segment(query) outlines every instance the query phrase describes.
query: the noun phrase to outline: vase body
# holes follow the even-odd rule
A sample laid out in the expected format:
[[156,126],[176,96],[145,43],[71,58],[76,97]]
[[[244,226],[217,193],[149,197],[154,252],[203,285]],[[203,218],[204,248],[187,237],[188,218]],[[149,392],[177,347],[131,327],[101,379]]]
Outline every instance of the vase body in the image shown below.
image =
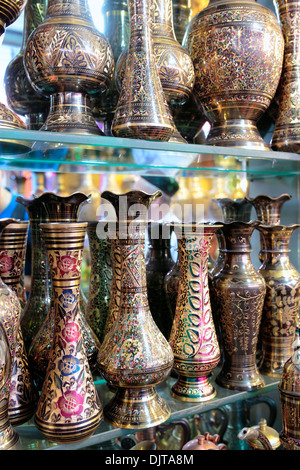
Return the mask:
[[[117,245],[120,258],[120,282],[114,282],[116,291],[112,291],[112,297],[118,296],[120,300],[120,306],[117,319],[106,335],[100,349],[98,356],[98,367],[108,384],[117,388],[116,394],[104,408],[104,415],[108,421],[121,428],[142,429],[157,425],[167,420],[170,414],[170,409],[164,400],[160,398],[155,389],[155,385],[163,381],[171,371],[173,360],[172,350],[153,320],[149,307],[147,291],[146,271],[144,250],[145,246],[145,234],[146,224],[145,219],[151,201],[162,194],[159,190],[151,196],[140,191],[131,191],[123,195],[116,195],[106,190],[101,196],[112,203],[117,214],[117,222],[115,237],[111,240],[113,253]],[[136,223],[131,212],[138,205],[141,217]],[[123,210],[119,210],[119,205],[123,202]],[[130,225],[133,220],[135,225]]]
[[9,420],[13,426],[17,426],[26,422],[33,416],[36,408],[38,397],[37,391],[33,383],[28,363],[27,351],[25,349],[20,323],[21,312],[25,305],[24,292],[24,288],[20,282],[20,278],[23,272],[27,242],[28,222],[20,223],[16,221],[7,226],[2,232],[0,240],[0,274],[3,281],[16,295],[20,303],[16,348],[13,363],[13,371],[10,380],[11,381],[8,412]]
[[174,317],[168,308],[166,294],[164,287],[164,280],[166,275],[170,270],[174,264],[171,253],[171,241],[170,239],[172,230],[169,230],[166,226],[166,234],[164,231],[164,226],[160,223],[149,223],[148,230],[148,250],[146,258],[146,266],[147,286],[149,306],[153,318],[158,327],[167,340],[169,337]]
[[86,353],[79,315],[81,268],[83,249],[87,223],[70,222],[66,224],[62,223],[42,224],[42,232],[45,241],[54,290],[55,327],[48,366],[35,417],[36,426],[50,441],[67,443],[79,441],[85,439],[91,435],[99,424],[102,418],[102,408],[95,388]]
[[266,296],[264,304],[261,326],[261,336],[263,348],[263,353],[262,362],[259,367],[262,374],[276,377],[280,377],[282,373],[284,365],[294,352],[292,347],[295,337],[300,304],[300,275],[290,262],[289,257],[289,243],[291,235],[299,226],[297,225],[286,226],[280,225],[259,225],[258,230],[264,235],[264,248],[262,251],[264,258],[263,262],[259,269],[266,282]]
[[88,323],[100,342],[103,342],[105,327],[107,319],[111,295],[111,287],[113,274],[111,248],[111,241],[107,238],[99,238],[97,234],[97,226],[102,222],[89,222],[87,231],[88,235],[91,258],[91,270],[89,284],[89,292],[86,310],[86,318]]
[[280,151],[299,153],[300,131],[300,118],[298,108],[298,104],[300,96],[299,91],[299,69],[300,61],[299,54],[300,50],[299,45],[299,30],[298,26],[300,17],[300,4],[298,1],[294,2],[290,2],[283,0],[277,0],[275,3],[279,16],[285,44],[284,51],[284,58],[282,74],[277,94],[278,96],[278,106],[275,123],[271,143],[272,149]]
[[128,4],[131,30],[129,42],[128,51],[123,58],[127,62],[121,68],[124,72],[120,94],[112,126],[112,131],[115,136],[153,140],[168,141],[174,131],[173,122],[157,71],[154,55],[154,49],[152,33],[152,27],[153,17],[151,13],[151,0],[130,0]]
[[259,222],[231,222],[223,225],[222,229],[226,244],[224,251],[225,257],[223,267],[211,280],[211,295],[214,300],[213,304],[214,314],[220,324],[223,348],[223,362],[221,370],[216,378],[216,382],[223,387],[234,390],[255,390],[264,386],[264,381],[258,370],[256,362],[256,355],[259,329],[261,322],[263,306],[266,292],[266,285],[262,275],[254,269],[250,256],[250,239],[254,229]]
[[111,48],[105,37],[94,27],[87,0],[74,0],[70,1],[48,0],[48,7],[44,21],[40,24],[30,36],[27,42],[24,54],[24,65],[30,82],[35,90],[45,96],[50,97],[50,109],[49,114],[41,130],[90,134],[100,134],[101,132],[93,117],[88,96],[105,90],[112,77],[114,62]]
[[26,128],[32,130],[40,128],[46,119],[49,109],[49,99],[39,94],[32,88],[25,71],[23,60],[24,56],[24,52],[28,38],[31,33],[44,19],[47,7],[47,0],[28,0],[25,7],[24,16],[23,38],[21,48],[19,52],[11,62],[7,66],[4,79],[6,95],[8,104],[11,109],[18,114],[24,116]]
[[275,94],[280,78],[283,60],[284,42],[282,32],[275,15],[272,11],[252,0],[232,1],[213,0],[205,9],[201,11],[191,20],[186,33],[184,44],[193,60],[195,70],[196,80],[193,93],[201,109],[212,125],[211,129],[206,139],[205,144],[269,149],[257,130],[256,122],[269,106]]
[[217,365],[220,359],[220,351],[211,311],[208,281],[208,258],[211,239],[220,226],[209,225],[196,226],[190,225],[179,226],[182,232],[178,238],[180,277],[175,316],[169,340],[174,354],[174,370],[180,376],[172,388],[172,396],[184,401],[205,401],[213,398],[216,394],[214,387],[210,384],[208,377]]

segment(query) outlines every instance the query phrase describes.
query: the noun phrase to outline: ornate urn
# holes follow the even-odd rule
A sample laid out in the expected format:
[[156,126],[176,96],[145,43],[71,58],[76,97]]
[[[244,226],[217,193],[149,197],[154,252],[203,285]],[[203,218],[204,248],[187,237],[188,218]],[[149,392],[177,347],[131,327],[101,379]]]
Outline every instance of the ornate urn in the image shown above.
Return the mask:
[[259,134],[256,123],[259,118],[269,106],[275,94],[279,81],[282,69],[284,46],[283,36],[275,14],[265,7],[252,0],[212,0],[207,7],[198,13],[191,21],[186,32],[184,43],[193,60],[195,70],[196,80],[193,92],[196,99],[203,112],[212,125],[205,142],[211,145],[232,146],[262,149],[268,149],[267,145]]

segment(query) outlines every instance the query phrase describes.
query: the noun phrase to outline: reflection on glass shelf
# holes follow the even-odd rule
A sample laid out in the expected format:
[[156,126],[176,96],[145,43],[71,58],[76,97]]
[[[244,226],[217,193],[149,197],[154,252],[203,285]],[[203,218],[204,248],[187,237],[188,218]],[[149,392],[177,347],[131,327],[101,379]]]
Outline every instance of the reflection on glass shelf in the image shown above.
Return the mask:
[[[192,402],[183,402],[172,397],[170,393],[171,388],[176,379],[170,377],[163,383],[156,387],[156,389],[161,397],[165,399],[169,405],[171,410],[171,416],[168,421],[171,421],[189,417],[200,412],[203,413],[237,401],[255,397],[261,394],[267,393],[277,389],[280,379],[264,376],[265,383],[265,387],[255,391],[247,392],[231,391],[214,384],[217,394],[212,400],[200,403]],[[47,449],[60,450],[83,449],[83,448],[97,445],[107,441],[113,440],[136,431],[117,428],[107,423],[103,420],[93,435],[87,440],[71,444],[55,444],[47,441],[39,431],[35,428],[33,420],[16,428],[20,437],[20,448],[27,450],[40,450]],[[94,381],[103,407],[113,396],[113,392],[109,390],[104,379]],[[213,375],[217,374],[216,370]]]

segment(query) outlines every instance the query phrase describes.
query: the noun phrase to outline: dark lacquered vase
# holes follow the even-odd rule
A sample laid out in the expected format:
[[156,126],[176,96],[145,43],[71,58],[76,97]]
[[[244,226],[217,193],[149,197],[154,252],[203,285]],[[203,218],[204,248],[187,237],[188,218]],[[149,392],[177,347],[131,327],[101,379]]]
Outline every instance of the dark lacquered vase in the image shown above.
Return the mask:
[[[116,195],[106,190],[101,196],[112,203],[117,215],[117,224],[110,227],[115,238],[111,240],[113,254],[117,246],[120,259],[120,282],[115,282],[111,296],[120,298],[120,306],[117,318],[103,340],[98,356],[98,367],[108,384],[117,388],[116,394],[104,408],[104,415],[108,421],[118,427],[136,429],[148,428],[159,424],[167,420],[170,415],[170,409],[166,402],[156,392],[155,386],[166,379],[171,370],[173,362],[173,353],[168,343],[154,322],[149,307],[147,288],[145,260],[145,240],[146,218],[149,206],[153,199],[162,195],[160,191],[150,195],[140,191],[131,191],[123,195]],[[138,206],[139,219],[135,220],[136,214],[132,214]]]
[[250,256],[250,241],[253,231],[260,222],[256,221],[247,223],[239,222],[224,223],[222,230],[226,245],[224,249],[224,263],[222,268],[211,280],[211,296],[214,300],[213,305],[214,313],[220,325],[223,345],[223,362],[221,370],[216,378],[216,382],[223,387],[235,390],[255,390],[264,386],[264,381],[258,370],[256,359],[258,336],[261,322],[263,306],[266,292],[266,285],[263,277],[253,266]]

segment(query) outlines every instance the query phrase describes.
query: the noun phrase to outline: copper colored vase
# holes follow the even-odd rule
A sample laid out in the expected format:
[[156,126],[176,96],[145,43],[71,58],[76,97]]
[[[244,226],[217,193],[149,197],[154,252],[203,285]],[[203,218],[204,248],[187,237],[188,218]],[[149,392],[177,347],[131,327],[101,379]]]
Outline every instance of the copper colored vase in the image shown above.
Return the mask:
[[[148,301],[144,250],[145,244],[146,215],[151,202],[162,194],[158,191],[152,195],[139,191],[131,191],[123,195],[116,195],[106,190],[101,196],[111,202],[115,209],[117,216],[117,224],[109,229],[114,236],[112,240],[112,250],[118,247],[120,259],[120,282],[116,282],[112,297],[119,296],[120,300],[120,306],[117,319],[105,337],[98,355],[98,367],[108,384],[117,388],[116,394],[104,408],[104,415],[109,422],[121,428],[142,429],[157,425],[167,420],[170,415],[170,410],[167,404],[156,392],[155,386],[166,379],[171,370],[173,362],[173,353],[168,343],[156,325],[151,314]],[[138,211],[140,217],[135,220]]]
[[198,13],[191,21],[188,27],[184,41],[184,45],[192,57],[195,70],[196,80],[193,92],[197,101],[203,112],[212,125],[205,143],[213,145],[244,147],[258,149],[269,149],[267,145],[259,134],[256,123],[269,106],[275,94],[281,74],[283,60],[284,44],[282,32],[275,15],[272,11],[253,0],[212,0],[207,7]]
[[224,223],[222,230],[226,245],[224,249],[224,264],[222,268],[211,280],[211,295],[214,300],[213,305],[214,313],[220,325],[224,352],[224,358],[221,370],[216,378],[216,382],[226,388],[236,390],[255,390],[264,386],[264,381],[257,368],[256,359],[258,336],[261,322],[263,306],[266,292],[266,286],[263,276],[254,269],[250,256],[250,241],[253,231],[260,222],[255,221],[249,223],[239,222]]
[[175,316],[169,340],[174,354],[174,364],[173,369],[178,373],[179,378],[172,388],[172,396],[184,401],[205,401],[213,398],[217,393],[208,380],[209,376],[220,360],[220,351],[211,312],[207,264],[211,239],[220,226],[216,226],[208,224],[203,226],[190,225],[186,224],[174,228],[181,231],[178,238],[180,277]]
[[87,223],[58,223],[42,224],[42,231],[47,251],[54,292],[55,326],[49,361],[35,417],[36,427],[51,441],[61,443],[71,443],[88,438],[95,430],[102,418],[102,408],[95,388],[86,353],[79,316],[80,288],[82,256]]

